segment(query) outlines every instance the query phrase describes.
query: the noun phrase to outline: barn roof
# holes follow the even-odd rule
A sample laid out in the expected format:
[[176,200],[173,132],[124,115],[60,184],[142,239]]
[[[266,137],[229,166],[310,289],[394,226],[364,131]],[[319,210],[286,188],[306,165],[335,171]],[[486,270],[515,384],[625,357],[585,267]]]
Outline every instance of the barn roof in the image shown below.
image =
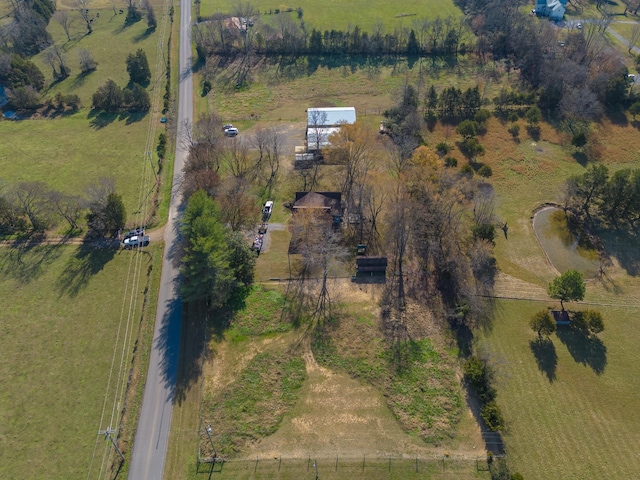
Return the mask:
[[336,126],[343,123],[351,124],[356,122],[356,114],[355,107],[328,107],[324,108],[310,108],[307,110],[308,116],[308,127],[313,127],[322,126],[327,127]]

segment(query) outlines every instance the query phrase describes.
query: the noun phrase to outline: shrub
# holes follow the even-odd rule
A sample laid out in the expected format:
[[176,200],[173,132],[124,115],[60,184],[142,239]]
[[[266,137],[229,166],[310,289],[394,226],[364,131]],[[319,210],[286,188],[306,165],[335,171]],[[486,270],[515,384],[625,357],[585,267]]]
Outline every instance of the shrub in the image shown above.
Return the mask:
[[540,126],[536,124],[537,125],[528,125],[527,127],[527,131],[530,136],[535,140],[539,139],[541,131]]
[[508,114],[507,119],[510,122],[517,122],[519,118],[517,113],[512,111]]
[[436,145],[436,152],[440,155],[446,155],[451,149],[450,145],[446,142],[443,141]]
[[203,84],[202,95],[205,96],[211,91],[212,87],[212,85],[210,81],[208,80],[204,80]]
[[164,158],[166,153],[166,145],[167,141],[166,136],[164,133],[160,133],[157,148],[157,153],[159,158]]
[[456,132],[464,137],[465,140],[473,138],[477,135],[478,125],[475,121],[471,120],[465,120],[460,123],[456,129]]
[[513,124],[508,128],[508,132],[513,136],[511,137],[517,138],[519,135],[520,130],[520,126],[517,124]]
[[452,168],[457,167],[457,159],[453,157],[446,157],[444,163],[445,163],[445,167]]
[[476,356],[472,356],[464,363],[464,375],[467,382],[471,385],[482,403],[487,404],[493,401],[497,394],[496,390],[491,384],[493,377],[493,373],[487,364],[482,360]]
[[491,224],[484,223],[480,224],[474,226],[472,230],[473,240],[485,240],[489,242],[494,243],[495,235],[495,227]]
[[490,110],[484,109],[480,109],[475,113],[474,118],[475,122],[476,122],[480,125],[481,125],[485,124],[488,119],[490,118],[491,114]]
[[481,416],[487,425],[488,428],[493,431],[500,431],[504,429],[505,423],[501,411],[499,407],[495,401],[491,401],[482,408],[481,412]]
[[475,172],[472,166],[468,164],[466,164],[462,166],[460,170],[460,174],[466,176],[471,177],[473,176]]
[[485,153],[484,147],[480,144],[476,138],[467,138],[459,144],[459,149],[467,158],[472,159]]
[[492,175],[492,170],[490,166],[486,165],[482,165],[479,169],[477,173],[481,176],[485,178],[491,177]]

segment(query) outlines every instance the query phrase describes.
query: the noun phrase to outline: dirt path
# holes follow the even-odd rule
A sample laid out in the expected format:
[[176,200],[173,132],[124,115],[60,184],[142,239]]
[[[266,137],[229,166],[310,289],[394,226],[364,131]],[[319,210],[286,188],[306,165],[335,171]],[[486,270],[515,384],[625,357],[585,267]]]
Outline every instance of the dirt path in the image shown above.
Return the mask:
[[[120,248],[120,242],[116,239],[99,239],[86,241],[84,237],[51,236],[46,234],[39,236],[34,236],[26,239],[4,240],[0,240],[0,247],[17,248],[31,248],[43,245],[88,245],[97,248]],[[164,235],[164,226],[155,230],[144,233],[150,237],[150,242],[156,242],[163,241]]]

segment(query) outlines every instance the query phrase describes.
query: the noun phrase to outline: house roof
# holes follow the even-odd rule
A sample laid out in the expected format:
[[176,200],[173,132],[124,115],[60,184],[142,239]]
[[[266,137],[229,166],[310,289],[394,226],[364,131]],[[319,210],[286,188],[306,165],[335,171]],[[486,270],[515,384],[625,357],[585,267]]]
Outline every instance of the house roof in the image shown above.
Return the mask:
[[342,215],[341,202],[341,192],[296,192],[296,200],[293,206],[294,209],[309,208],[323,209],[333,215]]
[[323,127],[337,126],[342,123],[346,123],[351,124],[356,122],[356,114],[355,107],[328,107],[326,108],[308,108],[308,127],[325,126]]

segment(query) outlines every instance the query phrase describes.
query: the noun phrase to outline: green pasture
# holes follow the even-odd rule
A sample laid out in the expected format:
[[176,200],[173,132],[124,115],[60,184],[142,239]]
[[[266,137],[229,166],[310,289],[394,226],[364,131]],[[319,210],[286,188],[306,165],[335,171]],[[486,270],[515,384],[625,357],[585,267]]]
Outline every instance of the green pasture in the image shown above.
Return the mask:
[[[112,8],[95,9],[91,11],[99,15],[92,23],[93,32],[86,36],[86,29],[77,12],[71,10],[68,15],[75,20],[70,29],[71,41],[68,40],[61,26],[53,18],[49,24],[48,29],[57,45],[64,49],[71,72],[69,77],[59,82],[54,81],[51,68],[45,61],[46,50],[32,59],[42,71],[49,86],[45,91],[45,97],[53,96],[58,92],[65,94],[76,94],[80,96],[83,106],[88,110],[91,106],[92,96],[99,86],[105,83],[107,79],[112,79],[121,87],[128,83],[129,77],[126,68],[126,57],[142,48],[146,53],[152,74],[152,79],[148,89],[151,96],[154,88],[159,88],[164,94],[165,64],[156,78],[155,71],[157,48],[165,50],[168,36],[164,38],[163,44],[159,45],[162,22],[166,19],[161,5],[155,5],[155,13],[159,28],[152,32],[147,30],[147,25],[144,19],[128,27],[124,26],[125,14],[115,14]],[[81,49],[89,51],[98,64],[96,70],[85,75],[81,74],[78,62],[78,53]]]
[[[94,126],[91,119],[87,118],[88,111],[83,109],[78,113],[61,118],[0,122],[0,135],[12,141],[0,142],[0,167],[2,180],[10,184],[29,181],[42,181],[51,187],[70,194],[82,195],[87,187],[102,177],[115,177],[116,191],[122,195],[129,220],[148,200],[153,184],[153,174],[149,172],[149,160],[144,157],[144,146],[146,141],[148,116],[136,124],[131,124],[126,120],[116,120],[101,127]],[[142,179],[146,161],[147,177]]]
[[[285,4],[267,0],[259,0],[250,3],[260,12],[263,21],[277,25],[279,21],[277,15],[290,15],[292,19],[297,19],[297,9],[302,8],[303,18],[308,30],[314,28],[318,30],[346,29],[358,26],[363,31],[371,32],[376,24],[381,24],[386,32],[391,33],[397,28],[411,28],[414,21],[423,18],[431,19],[462,16],[461,12],[451,0],[431,0],[427,2],[418,0],[409,0],[402,2],[386,2],[382,0],[365,1],[361,0],[328,0],[324,2],[315,2],[308,0],[300,0],[296,3]],[[206,16],[219,12],[232,14],[236,12],[232,4],[220,0],[206,0],[201,3],[201,15]],[[279,14],[274,13],[276,9],[281,10]],[[292,12],[286,12],[290,7]]]
[[[535,335],[527,324],[532,314],[545,306],[539,303],[502,300],[496,302],[491,330],[482,336],[478,348],[488,354],[497,371],[498,401],[507,420],[506,442],[511,467],[530,480],[557,478],[569,479],[634,478],[640,466],[635,447],[639,441],[640,398],[637,394],[640,384],[640,357],[637,346],[640,339],[637,308],[590,307],[599,309],[605,317],[605,330],[596,341],[590,342],[562,331],[551,336],[552,345],[534,351]],[[568,303],[569,310],[578,307]]]
[[[146,32],[146,22],[142,21],[124,29],[124,15],[113,15],[113,9],[99,10],[100,16],[93,22],[94,32],[86,36],[84,27],[77,20],[71,28],[71,41],[67,41],[61,27],[53,19],[48,27],[57,43],[65,49],[72,75],[60,82],[53,82],[51,69],[44,63],[44,52],[33,59],[42,70],[48,83],[43,95],[50,99],[57,93],[80,95],[83,107],[73,115],[67,113],[45,118],[36,114],[32,119],[0,122],[0,136],[8,140],[0,143],[0,179],[9,184],[25,181],[42,181],[54,188],[70,194],[81,195],[88,185],[103,177],[114,177],[117,191],[123,198],[130,220],[148,205],[155,182],[149,160],[144,154],[152,115],[95,113],[91,111],[91,96],[109,77],[123,87],[128,81],[125,60],[128,54],[142,48],[146,51],[153,77],[149,92],[153,99],[153,89],[164,89],[164,68],[162,64],[156,79],[156,54],[159,48],[166,50],[166,38],[159,46],[161,25],[166,19],[160,6],[156,6],[156,14],[159,24],[157,32]],[[89,50],[98,63],[97,70],[84,76],[80,74],[77,64],[77,52],[81,49]],[[153,168],[157,168],[155,149],[159,132],[165,130],[158,125],[152,145]],[[71,16],[78,15],[72,11]]]
[[[92,478],[97,478],[105,445],[101,436],[96,443],[98,429],[116,425],[119,412],[112,418],[113,398],[116,384],[126,378],[147,288],[160,272],[162,248],[153,247],[142,253],[120,250],[101,250],[59,245],[12,248],[0,247],[0,294],[5,301],[0,303],[0,422],[3,426],[0,436],[0,478],[48,478],[53,479],[86,478],[89,471]],[[127,317],[131,319],[126,345],[124,345]],[[114,360],[115,364],[110,388],[106,388]],[[133,276],[140,278],[131,297]],[[123,347],[126,353],[124,367],[119,363]],[[99,422],[106,397],[105,417]],[[90,469],[95,444],[97,454]]]

